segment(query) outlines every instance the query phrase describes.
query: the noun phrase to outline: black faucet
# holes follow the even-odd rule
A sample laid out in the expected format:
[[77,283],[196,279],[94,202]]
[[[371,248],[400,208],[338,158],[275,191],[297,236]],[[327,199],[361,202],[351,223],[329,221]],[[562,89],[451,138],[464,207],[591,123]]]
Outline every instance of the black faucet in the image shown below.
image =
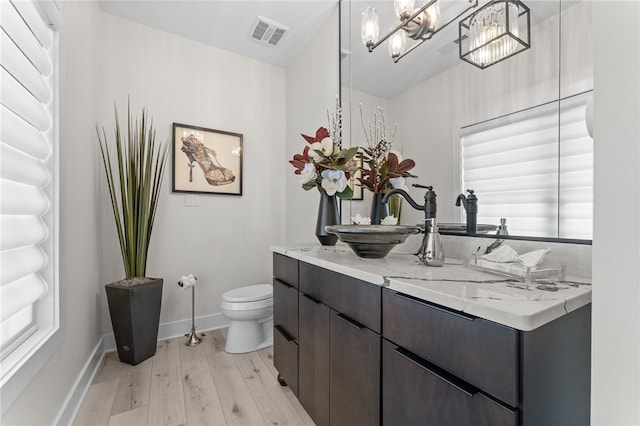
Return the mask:
[[425,220],[436,218],[437,207],[436,198],[436,194],[433,190],[433,186],[425,186],[417,184],[411,185],[415,187],[427,189],[424,197],[425,201],[424,205],[420,205],[414,201],[408,193],[401,189],[393,189],[386,193],[382,200],[383,203],[387,203],[389,198],[394,194],[398,194],[404,197],[413,208],[419,210],[423,210],[425,214]]
[[466,191],[470,194],[466,198],[464,194],[459,194],[456,201],[455,205],[460,207],[461,203],[466,211],[466,230],[467,234],[475,234],[477,231],[477,198],[475,194],[474,195],[474,190],[469,189]]

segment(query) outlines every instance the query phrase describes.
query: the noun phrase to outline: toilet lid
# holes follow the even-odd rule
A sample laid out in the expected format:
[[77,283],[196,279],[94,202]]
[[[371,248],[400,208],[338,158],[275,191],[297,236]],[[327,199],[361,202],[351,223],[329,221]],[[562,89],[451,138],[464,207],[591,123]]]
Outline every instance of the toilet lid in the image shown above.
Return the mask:
[[260,284],[258,285],[248,286],[228,291],[223,294],[222,299],[228,302],[250,302],[268,299],[273,297],[273,287],[269,284]]

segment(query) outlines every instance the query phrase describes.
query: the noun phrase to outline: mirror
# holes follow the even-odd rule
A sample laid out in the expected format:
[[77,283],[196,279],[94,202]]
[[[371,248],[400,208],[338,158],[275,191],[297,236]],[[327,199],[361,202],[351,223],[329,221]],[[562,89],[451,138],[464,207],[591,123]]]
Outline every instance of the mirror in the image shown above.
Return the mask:
[[[592,188],[592,139],[587,135],[586,112],[593,85],[592,24],[592,1],[523,1],[530,8],[531,26],[531,48],[488,68],[480,69],[460,60],[458,49],[458,21],[473,12],[468,12],[396,63],[390,58],[385,43],[369,54],[360,39],[361,14],[367,5],[376,8],[380,17],[380,37],[395,23],[392,1],[342,0],[341,6],[341,81],[343,108],[343,141],[353,146],[366,144],[359,109],[362,103],[365,123],[369,123],[377,106],[383,107],[388,135],[395,122],[398,127],[392,147],[417,163],[413,173],[420,177],[407,182],[433,186],[438,196],[438,218],[440,223],[460,223],[466,221],[464,209],[454,205],[457,195],[468,189],[475,189],[478,200],[478,224],[499,225],[501,216],[506,218],[510,234],[529,238],[591,240]],[[491,158],[470,157],[473,149],[465,145],[486,136],[484,141],[493,143],[506,133],[519,139],[497,147]],[[363,201],[352,200],[343,207],[343,216],[369,215],[371,195],[365,189]],[[405,203],[401,215],[401,223],[414,224],[423,221],[423,212],[414,210]],[[544,172],[534,170],[532,179],[539,187],[531,188],[520,185],[518,179],[529,172],[529,163],[536,163]],[[523,154],[525,163],[518,163],[505,153],[520,144],[533,143]],[[410,194],[421,204],[424,190],[410,187]],[[491,174],[485,179],[471,166],[474,161]],[[459,0],[440,0],[443,20],[447,3]],[[491,150],[483,146],[474,152],[485,154]],[[488,2],[480,0],[475,11]],[[527,126],[534,126],[535,132],[527,132]],[[487,187],[487,179],[496,184]],[[511,168],[511,175],[502,172]],[[577,158],[570,157],[575,150]]]

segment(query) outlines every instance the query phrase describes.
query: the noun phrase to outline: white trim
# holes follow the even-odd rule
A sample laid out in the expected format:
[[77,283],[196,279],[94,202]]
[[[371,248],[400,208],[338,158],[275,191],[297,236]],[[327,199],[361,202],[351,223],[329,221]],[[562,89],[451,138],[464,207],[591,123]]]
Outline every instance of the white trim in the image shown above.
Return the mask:
[[[189,333],[191,329],[191,319],[186,319],[168,323],[160,324],[158,332],[158,341],[179,337]],[[196,325],[197,331],[203,331],[216,329],[226,327],[229,325],[229,321],[220,313],[200,317],[196,317]],[[112,352],[116,350],[115,339],[113,333],[104,335],[104,352]]]
[[99,341],[78,377],[64,403],[53,424],[56,425],[70,425],[75,417],[80,406],[98,369],[102,362],[105,352],[104,347],[105,335]]
[[[65,425],[72,424],[74,419],[99,367],[101,364],[105,354],[116,350],[114,335],[111,333],[102,336],[75,382],[66,399],[53,424],[58,425]],[[159,327],[159,332],[158,341],[166,340],[172,338],[179,337],[191,331],[191,319],[162,324]],[[207,331],[227,327],[230,322],[220,313],[196,318],[196,326],[198,331]],[[3,405],[5,397],[3,388]]]

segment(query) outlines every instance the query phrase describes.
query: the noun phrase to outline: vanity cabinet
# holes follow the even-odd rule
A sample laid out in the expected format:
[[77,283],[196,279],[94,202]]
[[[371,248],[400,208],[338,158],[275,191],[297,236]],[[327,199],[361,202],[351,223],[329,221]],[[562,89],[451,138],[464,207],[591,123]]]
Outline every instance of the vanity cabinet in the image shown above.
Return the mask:
[[[367,426],[380,424],[380,403],[381,287],[299,261],[297,280],[289,276],[289,281],[297,281],[297,332],[295,340],[298,358],[295,362],[287,357],[294,352],[277,348],[287,347],[287,338],[274,339],[274,364],[287,383],[293,375],[290,370],[297,369],[297,395],[301,404],[318,426]],[[289,336],[293,342],[293,334],[282,324],[295,322],[290,317],[293,311],[289,302],[292,286],[284,288],[282,283],[283,271],[275,264],[283,261],[278,254],[274,254],[274,336]],[[276,312],[280,309],[288,312]]]
[[301,261],[274,253],[274,365],[317,425],[462,426],[584,426],[590,423],[590,303],[530,331],[523,331],[440,305]]
[[590,304],[534,330],[525,332],[431,303],[385,288],[382,296],[383,304],[382,399],[383,425],[528,426],[553,425],[580,426],[589,424],[590,360]]
[[279,254],[274,254],[273,261],[273,287],[274,331],[274,365],[279,373],[279,380],[287,384],[295,395],[298,396],[298,288],[298,261]]

